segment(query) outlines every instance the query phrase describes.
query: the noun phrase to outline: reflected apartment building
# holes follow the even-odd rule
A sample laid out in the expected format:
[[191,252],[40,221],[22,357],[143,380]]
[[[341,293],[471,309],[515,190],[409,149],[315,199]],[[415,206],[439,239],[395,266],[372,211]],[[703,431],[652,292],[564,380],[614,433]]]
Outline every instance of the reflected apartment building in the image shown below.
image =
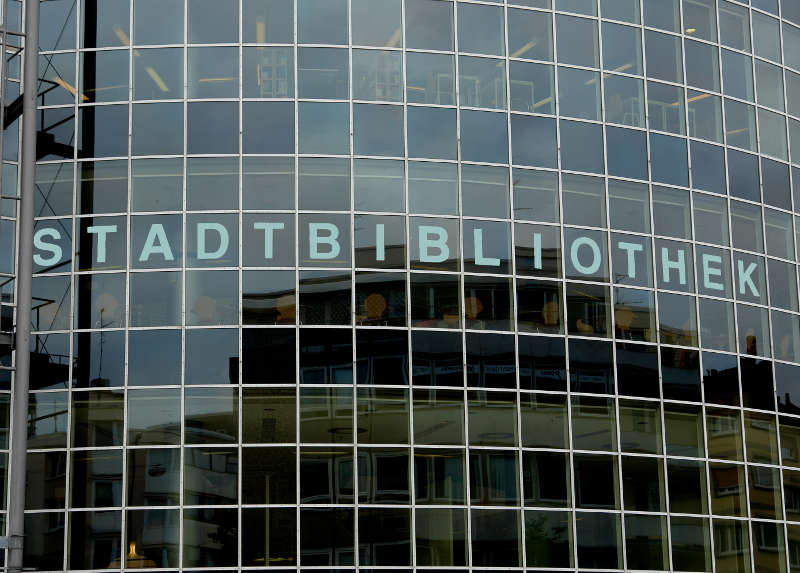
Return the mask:
[[[800,569],[800,167],[800,5],[794,0],[51,0],[41,2],[31,368],[24,567],[37,571],[285,571],[483,573],[498,571],[789,573]],[[0,237],[0,464],[6,474],[13,349],[3,334],[14,330],[19,121],[12,117],[4,134]],[[7,0],[1,10],[6,28],[24,32],[21,2]],[[20,93],[20,68],[11,59],[7,91],[11,101]]]

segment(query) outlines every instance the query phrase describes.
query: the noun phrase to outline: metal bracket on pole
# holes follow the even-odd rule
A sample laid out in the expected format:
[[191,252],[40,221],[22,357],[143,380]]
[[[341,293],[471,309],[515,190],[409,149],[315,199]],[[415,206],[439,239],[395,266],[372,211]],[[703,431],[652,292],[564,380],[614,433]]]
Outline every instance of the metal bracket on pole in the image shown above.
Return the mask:
[[23,536],[0,536],[0,549],[23,549]]

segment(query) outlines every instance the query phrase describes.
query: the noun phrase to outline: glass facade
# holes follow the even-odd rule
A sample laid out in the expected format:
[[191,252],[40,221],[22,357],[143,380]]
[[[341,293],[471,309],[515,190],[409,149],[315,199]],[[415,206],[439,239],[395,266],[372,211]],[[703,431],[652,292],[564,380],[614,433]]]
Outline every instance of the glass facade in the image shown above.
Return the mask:
[[[34,344],[30,398],[25,567],[43,571],[159,568],[163,570],[412,571],[561,570],[789,573],[800,570],[800,21],[798,0],[50,0],[42,3],[33,294]],[[0,277],[13,277],[14,201],[2,199]],[[0,368],[0,464],[6,465],[10,373]],[[6,132],[3,197],[16,194],[16,140]],[[13,289],[2,287],[1,324],[11,322]],[[0,367],[12,365],[10,348],[0,346]],[[8,0],[7,18],[21,10]]]

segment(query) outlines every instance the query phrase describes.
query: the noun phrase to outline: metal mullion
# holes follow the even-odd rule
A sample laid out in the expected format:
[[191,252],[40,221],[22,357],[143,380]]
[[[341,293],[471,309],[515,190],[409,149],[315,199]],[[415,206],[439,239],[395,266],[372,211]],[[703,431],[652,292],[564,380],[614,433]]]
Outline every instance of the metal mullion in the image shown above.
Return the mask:
[[244,37],[243,10],[243,3],[237,0],[239,41],[237,48],[238,62],[239,129],[238,184],[238,218],[239,231],[238,235],[239,251],[237,276],[238,280],[237,289],[238,322],[237,329],[237,346],[239,359],[237,364],[238,382],[238,416],[237,425],[238,429],[237,452],[238,457],[237,470],[237,522],[239,535],[237,535],[237,563],[239,567],[243,567],[242,535],[243,527],[242,493],[243,473],[243,424],[244,412],[243,389],[243,337],[244,333],[243,324],[243,275],[244,247],[243,202],[244,140],[243,135],[244,119],[243,86],[244,80],[243,49],[242,45]]
[[[132,203],[132,145],[133,123],[132,117],[133,109],[133,72],[134,68],[132,42],[127,47],[129,60],[128,77],[128,103],[129,111],[128,140],[129,150],[126,162],[127,174],[126,251],[125,294],[123,328],[127,328],[129,324],[128,317],[130,313],[128,302],[130,298],[130,273],[126,271],[131,267]],[[124,346],[123,353],[124,359],[123,374],[124,378],[123,429],[121,505],[120,529],[121,543],[120,567],[125,568],[125,558],[124,549],[127,543],[128,466],[127,448],[129,444],[128,435],[129,422],[129,390],[128,381],[129,363],[128,332],[124,331]],[[133,32],[133,6],[131,2],[129,13],[129,30]]]
[[520,566],[525,567],[527,563],[526,530],[523,466],[524,462],[522,450],[522,417],[521,402],[522,398],[519,371],[519,343],[518,306],[515,256],[516,248],[516,241],[514,227],[513,154],[511,132],[511,92],[508,25],[509,19],[509,11],[508,6],[504,6],[504,60],[505,69],[504,80],[506,84],[506,98],[505,103],[506,109],[508,148],[508,168],[507,175],[509,200],[508,225],[510,236],[509,268],[511,272],[511,286],[512,302],[511,306],[513,331],[516,390],[516,426],[517,438],[515,446],[515,456],[518,461],[518,470],[517,474],[518,486],[520,535],[519,539],[520,555]]
[[[299,301],[299,265],[300,255],[298,206],[299,202],[299,118],[298,54],[298,17],[297,2],[293,2],[293,39],[292,50],[293,58],[292,79],[294,83],[293,95],[294,111],[294,155],[293,159],[294,169],[294,203],[292,212],[294,223],[294,247],[295,253],[294,269],[295,303],[296,308]],[[295,439],[295,544],[295,567],[301,565],[301,539],[300,535],[301,513],[300,502],[301,498],[300,479],[301,462],[300,405],[301,396],[300,389],[300,346],[299,313],[295,311],[295,323],[293,327],[295,334]]]
[[[767,306],[769,303],[769,274],[766,253],[766,227],[763,206],[764,202],[763,191],[763,174],[761,168],[761,144],[758,99],[758,84],[756,72],[756,58],[754,42],[752,10],[747,5],[749,39],[752,53],[750,60],[753,82],[753,101],[756,119],[756,144],[758,163],[758,173],[762,239],[762,246],[764,250],[764,261],[766,284],[764,288],[767,294]],[[747,451],[743,384],[743,375],[741,367],[741,357],[737,361],[739,384],[739,397],[740,425],[742,434],[742,459],[744,463],[744,478],[745,496],[747,504],[746,513],[749,538],[747,548],[750,555],[751,570],[756,571],[753,525],[751,520],[750,481]],[[767,309],[767,322],[769,331],[770,349],[770,359],[773,355],[771,309]],[[788,157],[788,122],[784,120],[784,126],[787,142],[787,159]],[[739,356],[743,355],[742,349],[738,349]],[[738,346],[738,323],[737,325],[737,348]],[[773,401],[776,398],[773,390]]]
[[449,2],[453,9],[454,49],[454,92],[455,98],[457,150],[456,156],[457,174],[458,200],[459,258],[457,275],[459,282],[459,331],[461,335],[462,369],[462,376],[464,407],[464,450],[465,494],[466,524],[465,541],[467,548],[467,566],[471,569],[473,564],[472,535],[471,485],[469,480],[470,470],[469,417],[469,399],[466,380],[466,353],[465,330],[464,270],[463,259],[463,218],[461,183],[461,119],[459,69],[458,1]]
[[[572,567],[578,567],[577,507],[576,500],[574,452],[573,448],[572,413],[572,403],[573,393],[571,389],[570,355],[568,330],[566,321],[563,325],[563,338],[565,351],[566,397],[568,426],[567,430],[570,489],[570,506],[572,542]],[[558,36],[555,12],[550,9],[553,49],[553,77],[554,117],[556,130],[557,180],[557,194],[559,209],[558,233],[560,246],[563,252],[564,238],[564,219],[563,196],[561,185],[562,162],[561,156],[560,111],[559,93]],[[566,261],[562,255],[560,265],[561,276],[558,280],[561,290],[561,301],[562,309],[566,310],[567,298]],[[562,314],[566,319],[566,312]]]
[[[787,565],[790,561],[788,518],[786,514],[786,495],[784,487],[783,468],[781,456],[782,448],[780,426],[780,411],[777,404],[777,377],[773,366],[773,381],[776,397],[776,409],[774,418],[775,422],[776,440],[778,452],[778,470],[779,477],[778,482],[780,489],[782,508],[781,514],[784,537],[784,549]],[[797,260],[797,222],[794,215],[795,197],[794,183],[795,175],[792,165],[793,158],[791,137],[787,137],[789,163],[788,167],[789,175],[789,182],[790,204],[792,227],[792,242],[795,248],[793,255],[792,264]],[[778,17],[779,37],[781,48],[781,60],[780,64],[782,72],[784,105],[786,110],[787,120],[787,130],[791,127],[791,116],[789,112],[789,103],[786,76],[785,56],[784,29],[782,15],[782,7],[779,1],[778,6]],[[799,290],[797,267],[793,264],[796,286]],[[774,337],[771,337],[773,348],[773,358],[774,356]]]
[[349,271],[351,288],[350,297],[351,308],[350,313],[351,356],[352,396],[352,445],[350,446],[353,458],[353,526],[354,534],[353,545],[354,549],[353,564],[357,568],[360,562],[359,539],[360,535],[359,524],[360,489],[359,484],[359,446],[357,438],[358,420],[358,392],[356,374],[357,355],[356,340],[355,256],[355,234],[354,211],[355,207],[354,176],[354,152],[355,148],[354,119],[355,106],[353,102],[353,39],[352,0],[347,0],[347,14],[348,40],[346,49],[348,58],[348,97],[347,102],[349,114],[349,148],[348,152],[350,181],[349,192],[350,205],[348,209],[350,237],[349,253],[351,258]]
[[[614,389],[612,397],[614,404],[616,438],[617,445],[615,455],[617,462],[617,471],[621,534],[620,547],[623,568],[627,568],[627,553],[624,494],[622,464],[622,453],[620,413],[620,400],[618,382],[616,327],[613,276],[611,272],[611,258],[612,248],[611,235],[608,166],[608,146],[605,142],[606,129],[603,127],[603,157],[604,173],[603,182],[605,214],[605,228],[604,233],[608,256],[607,264],[609,273],[608,284],[610,319],[610,331],[607,336],[611,339],[612,361],[612,369],[614,380]],[[601,57],[599,74],[600,92],[601,125],[605,126],[605,79],[602,70],[602,59]],[[598,50],[602,56],[603,37],[602,32],[603,28],[601,20],[602,16],[601,7],[598,6],[597,26],[598,30]]]
[[[402,0],[400,4],[401,12],[401,30],[402,34],[400,42],[401,58],[401,100],[403,108],[403,143],[404,147],[403,162],[404,171],[403,184],[404,195],[403,199],[404,205],[403,221],[406,247],[405,251],[404,288],[405,293],[406,319],[404,331],[406,335],[408,390],[409,436],[409,484],[411,567],[417,567],[416,513],[417,509],[415,469],[415,451],[416,445],[414,416],[415,412],[413,378],[413,357],[411,319],[410,269],[411,265],[409,203],[408,190],[408,174],[409,170],[407,96],[407,44],[405,40],[406,20],[406,1]],[[354,210],[357,205],[353,204]]]
[[184,0],[183,40],[182,44],[183,70],[183,91],[181,95],[183,102],[183,124],[182,193],[182,246],[184,254],[180,272],[181,280],[181,387],[181,444],[179,456],[180,462],[178,499],[180,508],[178,510],[179,532],[178,563],[179,570],[183,572],[183,562],[184,552],[183,541],[185,531],[184,527],[183,510],[185,503],[185,478],[186,425],[185,421],[186,409],[186,392],[185,379],[186,363],[185,342],[186,292],[187,238],[187,175],[188,129],[188,105],[187,101],[189,76],[188,71],[188,0]]

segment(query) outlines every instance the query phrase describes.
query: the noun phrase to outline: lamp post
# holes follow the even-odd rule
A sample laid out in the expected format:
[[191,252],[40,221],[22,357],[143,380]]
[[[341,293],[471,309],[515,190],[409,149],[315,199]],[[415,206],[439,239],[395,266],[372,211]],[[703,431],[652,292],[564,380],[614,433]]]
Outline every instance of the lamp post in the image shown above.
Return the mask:
[[38,86],[39,0],[25,0],[25,48],[23,52],[23,105],[22,122],[20,202],[18,213],[18,246],[16,300],[17,304],[16,323],[15,371],[12,398],[7,539],[7,564],[9,572],[22,572],[26,472],[28,397],[30,368],[32,273],[36,145],[37,132],[36,123],[36,105]]

